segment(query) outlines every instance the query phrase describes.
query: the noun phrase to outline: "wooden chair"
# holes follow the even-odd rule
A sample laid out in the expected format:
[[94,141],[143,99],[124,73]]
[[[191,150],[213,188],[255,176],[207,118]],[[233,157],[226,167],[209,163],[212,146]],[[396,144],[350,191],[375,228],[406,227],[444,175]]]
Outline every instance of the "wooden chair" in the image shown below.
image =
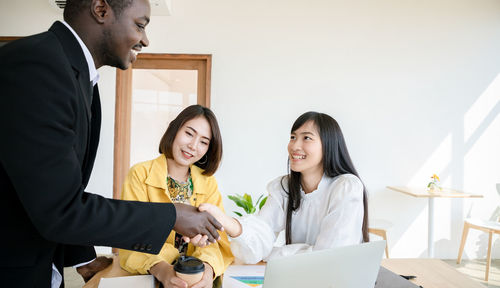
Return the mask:
[[[464,247],[468,233],[470,228],[480,230],[489,234],[488,239],[488,245],[485,276],[485,281],[488,281],[489,274],[489,270],[491,263],[491,258],[492,240],[493,234],[500,234],[500,222],[496,221],[490,221],[470,218],[466,218],[464,222],[464,227],[460,246],[457,260],[457,264],[460,264]],[[498,193],[500,194],[500,183],[496,185]]]
[[377,235],[381,237],[386,241],[386,245],[385,250],[386,258],[389,259],[388,243],[387,242],[386,230],[384,229],[373,228],[369,228],[368,231],[369,233]]
[[386,241],[386,245],[385,250],[386,258],[389,259],[389,253],[387,239],[387,229],[393,225],[389,222],[384,220],[378,219],[370,219],[368,231],[370,233],[381,237]]

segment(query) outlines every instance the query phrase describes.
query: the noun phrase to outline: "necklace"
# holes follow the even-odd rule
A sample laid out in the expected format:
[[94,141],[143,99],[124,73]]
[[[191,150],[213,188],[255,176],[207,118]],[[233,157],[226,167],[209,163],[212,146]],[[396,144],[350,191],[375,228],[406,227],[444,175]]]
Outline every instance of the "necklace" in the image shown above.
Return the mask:
[[190,173],[186,182],[178,181],[174,179],[168,175],[166,180],[167,184],[167,188],[172,202],[175,203],[182,203],[189,204],[189,200],[193,193],[193,185],[191,175]]

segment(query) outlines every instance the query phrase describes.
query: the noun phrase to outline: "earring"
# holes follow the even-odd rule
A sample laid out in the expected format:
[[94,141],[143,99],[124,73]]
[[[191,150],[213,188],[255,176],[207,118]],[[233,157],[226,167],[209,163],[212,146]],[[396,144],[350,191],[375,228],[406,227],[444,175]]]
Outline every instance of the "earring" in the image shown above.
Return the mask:
[[207,163],[208,159],[207,155],[205,154],[204,156],[205,158],[203,162],[202,161],[198,161],[198,164],[203,165]]

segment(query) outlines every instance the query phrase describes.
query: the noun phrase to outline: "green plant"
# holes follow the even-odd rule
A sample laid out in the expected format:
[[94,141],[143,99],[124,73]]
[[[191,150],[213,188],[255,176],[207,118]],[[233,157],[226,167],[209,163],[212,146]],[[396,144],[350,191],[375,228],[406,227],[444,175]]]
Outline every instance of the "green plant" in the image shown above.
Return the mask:
[[[263,198],[263,195],[260,195],[254,205],[251,195],[245,193],[243,196],[238,194],[234,195],[229,195],[228,198],[233,201],[234,201],[237,206],[243,208],[243,209],[246,213],[247,214],[252,214],[256,212],[258,206],[259,210],[260,210],[267,200],[267,196]],[[236,211],[232,211],[237,215],[242,217],[242,213]]]
[[433,179],[428,183],[427,188],[428,190],[432,190],[437,189],[441,190],[442,189],[440,185],[440,178],[435,174],[434,174],[429,178]]

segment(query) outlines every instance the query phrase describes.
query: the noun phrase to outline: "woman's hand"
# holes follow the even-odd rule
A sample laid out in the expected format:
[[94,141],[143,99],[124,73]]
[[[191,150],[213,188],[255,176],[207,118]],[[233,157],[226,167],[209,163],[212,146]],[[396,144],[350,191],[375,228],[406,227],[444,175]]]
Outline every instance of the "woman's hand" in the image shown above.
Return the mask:
[[[215,205],[207,203],[202,203],[197,209],[202,212],[207,212],[213,216],[222,226],[223,230],[230,236],[234,238],[238,237],[242,233],[242,229],[241,225],[238,220],[227,215]],[[203,236],[199,234],[191,238],[183,236],[184,241],[198,247],[204,247],[209,244],[211,244],[207,242],[207,236]]]
[[207,235],[203,236],[199,234],[192,238],[191,238],[184,236],[182,238],[186,243],[190,243],[195,246],[203,248],[209,244],[211,244],[207,242],[208,237],[206,236]]
[[227,215],[215,205],[207,203],[202,203],[198,208],[198,210],[203,212],[205,211],[211,214],[223,227],[225,232],[230,236],[234,238],[239,236],[242,232],[242,227],[238,220]]
[[158,263],[151,267],[150,272],[156,279],[162,283],[165,288],[186,288],[188,287],[187,283],[183,280],[177,277],[173,268],[173,266],[163,261]]
[[228,216],[216,206],[212,204],[208,203],[202,203],[198,208],[199,211],[205,211],[209,213],[214,217],[215,217],[217,221],[218,221],[222,224],[219,220],[225,220],[230,216]]
[[202,279],[198,282],[196,283],[192,286],[189,288],[212,288],[213,286],[213,279],[214,274],[213,269],[208,263],[204,263],[205,267],[205,270]]

